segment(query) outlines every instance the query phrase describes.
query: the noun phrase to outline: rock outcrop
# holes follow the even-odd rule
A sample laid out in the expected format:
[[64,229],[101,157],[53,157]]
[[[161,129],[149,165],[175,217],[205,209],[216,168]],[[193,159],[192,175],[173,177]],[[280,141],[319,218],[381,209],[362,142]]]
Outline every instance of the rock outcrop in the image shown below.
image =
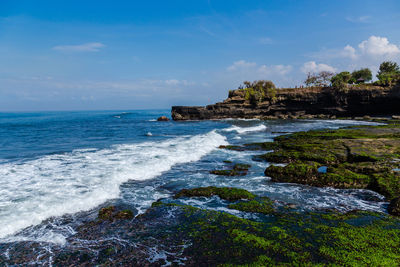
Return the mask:
[[400,197],[398,197],[396,198],[391,200],[390,205],[389,203],[388,210],[389,214],[395,215],[396,216],[400,216]]
[[169,120],[166,116],[162,116],[158,118],[157,117],[157,121],[169,121]]
[[256,105],[251,104],[249,100],[246,100],[244,90],[238,90],[230,91],[228,98],[222,102],[206,106],[172,106],[172,118],[175,120],[199,120],[212,119],[235,118],[259,118],[263,119],[274,118],[291,118],[313,116],[330,117],[339,116],[354,117],[352,116],[383,115],[392,115],[400,114],[400,87],[391,88],[368,85],[360,85],[351,87],[347,92],[339,92],[329,87],[278,89],[275,97],[261,102]]

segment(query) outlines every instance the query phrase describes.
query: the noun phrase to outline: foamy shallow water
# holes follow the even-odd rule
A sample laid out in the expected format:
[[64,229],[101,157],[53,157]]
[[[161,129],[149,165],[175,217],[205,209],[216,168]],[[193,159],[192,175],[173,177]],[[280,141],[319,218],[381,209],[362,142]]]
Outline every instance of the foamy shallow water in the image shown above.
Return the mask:
[[[370,191],[318,188],[296,185],[272,183],[262,173],[269,163],[251,161],[254,151],[241,152],[216,149],[221,145],[266,141],[272,141],[274,137],[286,132],[327,128],[331,129],[350,125],[367,124],[359,121],[327,120],[286,121],[231,120],[207,122],[156,122],[153,118],[166,113],[156,112],[105,112],[72,115],[63,113],[39,116],[35,114],[23,118],[16,116],[15,120],[0,117],[0,137],[14,141],[15,149],[11,150],[11,145],[4,144],[0,166],[0,238],[4,242],[31,240],[64,244],[67,237],[74,234],[74,229],[80,222],[80,218],[91,215],[103,203],[121,203],[133,209],[136,215],[142,213],[157,199],[168,197],[183,188],[214,185],[240,187],[280,202],[293,203],[304,210],[326,208],[334,208],[344,211],[354,209],[385,211],[383,197]],[[242,177],[222,177],[209,174],[209,170],[223,168],[223,159],[238,162],[248,162],[252,164],[249,175]],[[214,199],[210,201],[191,200],[191,205],[226,211],[222,204]],[[36,145],[31,140],[40,140]],[[154,135],[145,136],[149,131]]]
[[4,237],[28,226],[36,224],[48,218],[90,209],[99,205],[109,199],[117,198],[120,192],[119,188],[121,184],[130,180],[139,181],[150,179],[160,175],[171,168],[174,164],[196,161],[222,144],[227,144],[226,138],[214,131],[207,134],[194,136],[189,138],[182,137],[160,142],[145,142],[138,144],[117,145],[109,149],[89,149],[75,150],[70,153],[51,155],[22,163],[11,163],[3,164],[0,170],[0,177],[7,177],[0,181],[0,201],[1,205],[0,220],[0,238]]

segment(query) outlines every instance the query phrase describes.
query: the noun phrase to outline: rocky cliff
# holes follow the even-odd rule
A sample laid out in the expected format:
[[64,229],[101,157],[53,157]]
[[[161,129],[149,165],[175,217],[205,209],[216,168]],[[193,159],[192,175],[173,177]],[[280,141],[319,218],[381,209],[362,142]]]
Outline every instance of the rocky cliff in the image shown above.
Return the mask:
[[400,114],[400,87],[389,88],[367,85],[361,86],[354,86],[345,92],[339,92],[329,87],[319,88],[300,88],[278,89],[275,97],[263,101],[257,104],[252,104],[246,99],[244,89],[231,91],[228,98],[222,102],[206,106],[172,106],[172,118],[175,120],[199,120],[212,119],[235,118],[259,118],[263,119],[282,118],[312,117],[316,116],[325,117],[344,116],[348,117],[372,115],[375,116],[396,115]]

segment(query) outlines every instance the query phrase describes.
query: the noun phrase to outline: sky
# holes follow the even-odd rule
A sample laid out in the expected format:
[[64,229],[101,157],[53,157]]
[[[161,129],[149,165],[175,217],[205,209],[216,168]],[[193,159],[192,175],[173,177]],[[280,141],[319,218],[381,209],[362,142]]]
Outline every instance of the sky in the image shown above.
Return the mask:
[[221,101],[227,97],[228,90],[237,88],[244,80],[271,79],[279,88],[301,86],[308,72],[330,71],[337,72],[369,67],[375,74],[381,61],[390,60],[400,63],[400,0],[360,1],[283,0],[245,1],[208,0],[156,1],[106,1],[0,0],[0,111],[93,110],[169,109],[172,105],[204,105]]

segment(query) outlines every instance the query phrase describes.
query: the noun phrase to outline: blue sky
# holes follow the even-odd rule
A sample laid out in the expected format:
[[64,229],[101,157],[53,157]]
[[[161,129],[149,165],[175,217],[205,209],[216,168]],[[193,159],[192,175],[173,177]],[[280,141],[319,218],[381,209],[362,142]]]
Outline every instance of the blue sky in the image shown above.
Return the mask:
[[56,1],[29,1],[1,0],[0,5],[0,111],[125,109],[168,108],[172,105],[203,105],[223,100],[227,95],[228,90],[236,88],[243,80],[270,79],[279,87],[300,86],[307,72],[352,70],[363,67],[369,67],[375,72],[382,60],[393,60],[400,63],[400,1],[311,1],[221,1]]

